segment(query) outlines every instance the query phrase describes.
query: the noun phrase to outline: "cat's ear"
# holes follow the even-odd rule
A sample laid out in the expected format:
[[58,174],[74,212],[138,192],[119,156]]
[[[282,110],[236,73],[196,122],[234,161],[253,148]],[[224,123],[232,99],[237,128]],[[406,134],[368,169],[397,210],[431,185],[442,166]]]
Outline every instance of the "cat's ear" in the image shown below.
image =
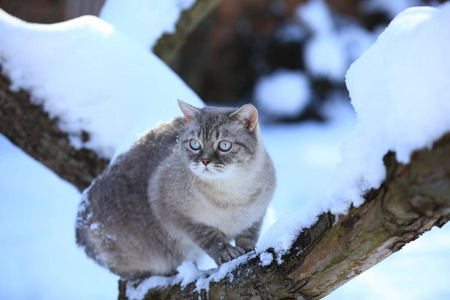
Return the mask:
[[258,119],[258,112],[256,108],[251,104],[245,104],[235,112],[230,115],[230,117],[234,117],[238,118],[242,120],[246,123],[247,129],[251,131],[255,131],[258,127],[259,122]]
[[192,119],[196,117],[200,112],[198,109],[178,99],[178,104],[181,110],[186,118],[188,122]]

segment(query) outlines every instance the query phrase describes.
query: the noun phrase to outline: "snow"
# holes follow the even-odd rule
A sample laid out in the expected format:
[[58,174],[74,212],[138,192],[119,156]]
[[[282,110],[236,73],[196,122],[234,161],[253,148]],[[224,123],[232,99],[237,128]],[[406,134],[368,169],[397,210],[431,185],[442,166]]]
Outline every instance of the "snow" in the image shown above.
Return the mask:
[[195,282],[195,291],[200,293],[201,290],[209,291],[210,282],[218,282],[228,277],[230,283],[234,279],[231,273],[235,268],[249,259],[255,257],[255,253],[250,253],[241,256],[232,261],[223,264],[215,270],[199,271],[197,267],[191,262],[184,262],[177,268],[178,274],[171,277],[153,276],[144,280],[137,285],[133,282],[127,282],[127,298],[135,300],[142,300],[149,289],[166,287],[170,285],[180,284],[183,289],[189,284]]
[[129,299],[140,300],[144,298],[147,293],[148,289],[158,288],[162,288],[166,287],[170,285],[180,284],[184,288],[189,284],[195,281],[205,277],[205,273],[198,270],[194,263],[186,261],[181,264],[177,269],[178,273],[177,275],[171,277],[153,276],[144,280],[137,285],[133,282],[128,282],[127,285],[127,294],[126,294]]
[[279,70],[260,79],[255,86],[254,97],[255,102],[258,108],[263,113],[269,117],[273,118],[286,117],[295,117],[304,110],[310,101],[310,91],[309,80],[302,72],[298,71]]
[[[96,151],[99,155],[108,158],[129,148],[133,141],[148,128],[152,128],[160,121],[166,121],[176,116],[182,115],[177,106],[177,99],[181,99],[195,106],[203,106],[202,102],[194,92],[175,74],[153,54],[134,42],[101,19],[91,16],[86,16],[53,25],[41,25],[22,22],[0,10],[0,61],[4,71],[12,81],[12,90],[24,89],[30,91],[33,103],[41,104],[52,118],[58,118],[61,129],[69,133],[71,143],[76,147],[85,147]],[[81,138],[83,130],[90,134],[90,140],[84,143]]]
[[337,176],[330,189],[330,210],[334,213],[343,213],[350,204],[359,205],[363,202],[362,196],[365,191],[379,186],[385,177],[385,169],[381,158],[389,151],[395,151],[397,160],[406,164],[414,150],[428,147],[446,132],[450,130],[450,102],[448,96],[450,92],[450,62],[447,57],[450,50],[450,5],[446,4],[439,9],[429,7],[411,8],[398,15],[381,35],[375,44],[358,60],[351,66],[347,74],[347,85],[357,116],[356,126],[342,147],[342,161],[338,167]]
[[269,252],[262,252],[259,257],[260,259],[260,265],[262,266],[266,266],[270,265],[273,261],[273,254]]
[[117,299],[116,289],[118,277],[87,259],[85,254],[75,247],[75,217],[80,197],[79,192],[71,185],[63,181],[53,173],[7,141],[5,137],[0,136],[0,263],[2,271],[0,273],[0,299],[21,300],[34,299],[38,300],[63,299],[73,300],[82,299]]
[[130,0],[126,1],[118,0],[108,0],[100,12],[100,18],[110,23],[118,30],[122,32],[139,44],[148,49],[153,48],[159,38],[165,33],[173,33],[176,28],[176,23],[183,10],[190,8],[195,2],[195,0],[177,0],[173,1],[161,0]]
[[322,198],[333,179],[335,168],[341,157],[339,149],[343,138],[354,126],[354,113],[349,106],[341,99],[337,99],[328,108],[333,114],[330,121],[324,124],[313,122],[304,122],[301,126],[295,125],[273,125],[267,128],[262,127],[262,134],[266,147],[274,162],[278,181],[274,199],[271,204],[277,221],[271,227],[264,231],[257,245],[256,252],[263,252],[269,248],[274,248],[277,253],[285,253],[288,249],[298,234],[300,229],[308,227],[316,221],[318,215],[324,211]]
[[[387,150],[395,150],[400,160],[406,163],[412,150],[428,146],[444,132],[450,130],[449,116],[450,62],[446,59],[450,43],[450,4],[439,9],[419,8],[407,10],[396,18],[373,46],[348,70],[347,83],[357,117],[338,99],[327,108],[332,120],[325,124],[310,122],[300,124],[261,126],[262,136],[276,167],[279,184],[264,225],[264,233],[257,245],[261,266],[282,262],[266,250],[271,246],[278,254],[285,252],[301,229],[314,223],[321,212],[343,213],[352,204],[361,204],[360,194],[371,187],[377,187],[384,177],[382,158]],[[107,157],[126,148],[133,139],[147,128],[180,114],[175,99],[180,98],[199,107],[202,102],[184,83],[138,42],[104,21],[94,17],[84,17],[54,25],[29,24],[10,17],[0,10],[0,63],[13,81],[13,88],[30,90],[36,103],[41,103],[51,116],[59,118],[61,128],[70,133],[74,144],[80,146],[81,129],[89,132],[92,138],[86,145]],[[74,223],[80,194],[73,188],[0,137],[0,266],[0,299],[110,299],[116,296],[117,277],[92,262],[75,246]],[[450,297],[448,282],[450,263],[448,255],[450,228],[447,224],[443,229],[435,229],[330,295],[326,299],[390,299],[394,298],[421,299],[444,299]],[[228,272],[256,253],[252,252],[214,270],[200,271],[189,261],[178,267],[179,274],[173,277],[153,277],[145,281],[136,290],[128,289],[132,298],[142,298],[147,288],[177,283],[184,286],[195,281],[197,289],[208,288],[211,281],[234,280]],[[292,103],[278,102],[282,109]],[[131,139],[126,138],[129,131]]]

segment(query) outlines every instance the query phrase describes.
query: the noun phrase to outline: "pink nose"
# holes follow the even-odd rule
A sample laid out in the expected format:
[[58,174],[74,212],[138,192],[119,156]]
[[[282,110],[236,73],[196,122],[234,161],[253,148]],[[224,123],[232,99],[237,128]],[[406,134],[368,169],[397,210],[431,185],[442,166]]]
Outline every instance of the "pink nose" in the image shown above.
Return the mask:
[[204,158],[200,160],[202,161],[202,162],[205,166],[209,164],[211,160],[206,158]]

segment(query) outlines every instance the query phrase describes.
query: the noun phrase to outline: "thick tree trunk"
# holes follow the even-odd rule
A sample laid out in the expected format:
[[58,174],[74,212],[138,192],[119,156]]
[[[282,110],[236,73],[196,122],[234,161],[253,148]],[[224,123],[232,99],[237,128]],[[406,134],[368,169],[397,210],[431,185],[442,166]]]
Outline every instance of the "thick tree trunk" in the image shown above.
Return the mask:
[[[195,291],[195,282],[183,289],[178,285],[162,289],[150,290],[144,299],[305,299],[321,299],[337,288],[400,249],[407,243],[417,238],[424,232],[435,226],[442,226],[450,219],[450,133],[434,144],[433,149],[424,149],[414,153],[409,164],[403,165],[396,162],[394,153],[388,153],[385,157],[387,178],[380,188],[371,191],[365,196],[366,202],[358,208],[352,207],[347,215],[335,216],[329,213],[321,215],[315,225],[302,231],[291,247],[289,253],[281,257],[282,263],[278,266],[276,254],[272,249],[267,250],[274,254],[274,261],[268,266],[261,266],[259,257],[255,256],[239,266],[230,275],[231,281],[227,278],[219,282],[212,282],[209,291]],[[127,282],[119,282],[120,299],[126,299]]]

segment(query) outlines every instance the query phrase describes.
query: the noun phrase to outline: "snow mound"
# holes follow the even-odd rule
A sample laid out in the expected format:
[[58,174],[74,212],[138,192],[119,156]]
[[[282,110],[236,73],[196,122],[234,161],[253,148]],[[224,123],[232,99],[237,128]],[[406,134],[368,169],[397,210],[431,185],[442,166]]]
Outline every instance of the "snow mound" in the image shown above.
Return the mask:
[[346,81],[357,116],[357,124],[342,148],[342,161],[338,167],[335,181],[329,191],[331,203],[329,209],[334,213],[343,213],[351,204],[360,205],[363,201],[362,195],[371,188],[377,188],[385,178],[385,170],[382,159],[388,151],[396,151],[397,160],[403,163],[407,163],[413,151],[421,148],[428,147],[450,129],[450,61],[447,56],[450,51],[450,4],[445,4],[438,9],[427,7],[410,8],[398,15],[380,36],[376,43],[351,66],[347,74]]
[[[202,106],[202,101],[184,82],[153,54],[145,49],[101,19],[91,16],[86,16],[60,23],[49,25],[30,24],[13,17],[0,10],[0,61],[4,72],[12,81],[11,90],[25,89],[31,93],[33,103],[42,105],[52,118],[58,118],[60,128],[69,134],[72,145],[92,149],[104,158],[111,158],[123,141],[127,140],[121,151],[126,150],[138,136],[148,128],[152,128],[160,121],[166,121],[181,114],[177,105],[177,98],[197,106]],[[89,133],[90,139],[85,142],[82,138],[82,131]]]

